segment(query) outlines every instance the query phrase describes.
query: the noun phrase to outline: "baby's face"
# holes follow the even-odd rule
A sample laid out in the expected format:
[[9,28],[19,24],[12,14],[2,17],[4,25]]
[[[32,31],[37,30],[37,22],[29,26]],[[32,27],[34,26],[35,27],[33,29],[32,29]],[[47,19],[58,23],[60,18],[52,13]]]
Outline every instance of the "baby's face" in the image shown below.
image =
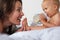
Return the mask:
[[42,7],[43,11],[48,15],[46,16],[52,17],[55,13],[56,9],[54,5],[54,4],[49,1],[46,1],[42,3]]

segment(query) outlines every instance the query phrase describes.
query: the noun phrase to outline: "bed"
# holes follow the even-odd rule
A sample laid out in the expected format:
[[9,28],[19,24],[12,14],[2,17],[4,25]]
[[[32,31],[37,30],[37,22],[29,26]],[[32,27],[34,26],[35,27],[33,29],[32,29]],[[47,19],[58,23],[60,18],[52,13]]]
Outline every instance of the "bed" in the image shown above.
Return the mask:
[[17,32],[9,36],[9,37],[14,39],[15,40],[60,40],[60,26],[58,27],[48,28],[40,30],[35,30],[29,31]]

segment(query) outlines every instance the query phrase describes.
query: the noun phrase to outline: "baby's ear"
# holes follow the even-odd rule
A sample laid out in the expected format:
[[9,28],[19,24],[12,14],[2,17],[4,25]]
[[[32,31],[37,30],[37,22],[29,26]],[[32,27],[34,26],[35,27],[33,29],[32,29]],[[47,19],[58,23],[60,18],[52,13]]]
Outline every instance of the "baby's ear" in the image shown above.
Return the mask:
[[57,9],[58,9],[57,5],[54,5],[54,8]]

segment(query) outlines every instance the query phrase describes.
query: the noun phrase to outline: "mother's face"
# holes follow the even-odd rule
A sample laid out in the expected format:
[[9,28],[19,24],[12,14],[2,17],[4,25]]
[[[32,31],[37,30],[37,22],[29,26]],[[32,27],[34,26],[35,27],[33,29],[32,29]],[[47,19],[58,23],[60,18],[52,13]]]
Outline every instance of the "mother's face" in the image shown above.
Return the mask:
[[11,14],[10,13],[9,19],[10,23],[17,25],[19,25],[22,17],[24,15],[22,11],[22,6],[20,2],[18,0],[15,5],[15,8]]

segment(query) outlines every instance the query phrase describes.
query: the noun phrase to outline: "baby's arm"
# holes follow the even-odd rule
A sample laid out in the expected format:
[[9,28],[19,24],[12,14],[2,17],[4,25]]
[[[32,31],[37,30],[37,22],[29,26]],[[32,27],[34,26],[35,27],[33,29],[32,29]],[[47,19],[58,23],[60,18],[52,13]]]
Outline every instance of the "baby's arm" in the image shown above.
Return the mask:
[[[31,29],[30,30],[40,30],[45,28],[45,26],[29,26],[31,27],[27,27]],[[29,30],[29,29],[28,29],[28,30]]]
[[51,27],[56,25],[50,22],[49,20],[49,23],[43,14],[40,15],[40,20],[44,26],[45,27]]
[[41,22],[42,22],[44,26],[45,24],[45,27],[52,27],[57,26],[55,24],[42,20]]

